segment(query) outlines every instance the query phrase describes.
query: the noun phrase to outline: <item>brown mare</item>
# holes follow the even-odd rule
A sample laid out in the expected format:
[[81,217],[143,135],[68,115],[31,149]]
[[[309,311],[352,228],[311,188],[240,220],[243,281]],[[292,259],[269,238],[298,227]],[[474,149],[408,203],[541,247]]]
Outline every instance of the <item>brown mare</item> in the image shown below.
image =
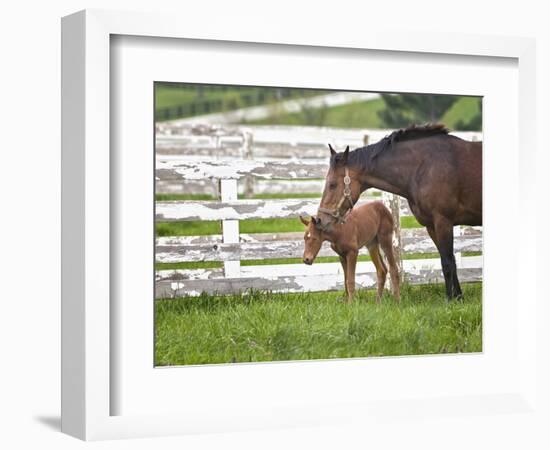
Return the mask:
[[398,301],[400,297],[398,267],[392,250],[393,226],[393,219],[389,210],[379,201],[364,204],[350,211],[345,218],[345,222],[336,224],[325,231],[318,226],[320,219],[313,217],[308,221],[302,217],[299,218],[307,228],[304,236],[305,246],[303,260],[305,264],[311,265],[318,253],[324,241],[329,241],[333,250],[338,254],[343,268],[345,281],[344,283],[347,302],[351,303],[355,289],[355,276],[356,266],[359,249],[366,246],[376,268],[377,280],[377,303],[379,303],[382,295],[388,271],[380,253],[381,247],[388,261],[392,285],[392,292]]
[[[345,152],[336,153],[329,144],[331,152],[330,165],[319,211],[320,227],[326,230],[339,221],[357,201],[361,193],[367,189],[373,187],[399,195],[407,199],[411,210],[418,222],[426,227],[440,254],[448,299],[462,298],[462,291],[458,280],[453,247],[453,225],[482,225],[482,143],[466,141],[451,135],[443,125],[438,125],[415,126],[393,132],[377,143],[350,151],[348,146]],[[347,172],[349,176],[347,186],[344,181]]]

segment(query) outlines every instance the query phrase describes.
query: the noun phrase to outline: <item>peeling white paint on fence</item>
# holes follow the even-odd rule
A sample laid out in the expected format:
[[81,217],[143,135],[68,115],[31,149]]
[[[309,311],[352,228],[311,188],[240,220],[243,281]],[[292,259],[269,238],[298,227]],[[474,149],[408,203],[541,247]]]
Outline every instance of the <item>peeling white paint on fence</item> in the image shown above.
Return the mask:
[[[255,145],[270,144],[281,144],[289,147],[303,145],[317,145],[327,151],[326,147],[329,142],[334,146],[343,147],[348,144],[353,148],[363,146],[364,136],[369,136],[369,142],[373,144],[391,133],[394,129],[347,129],[326,127],[304,126],[266,125],[248,125],[244,128],[228,125],[223,127],[203,126],[200,130],[195,126],[179,124],[162,123],[157,125],[156,143],[158,149],[165,149],[168,145],[193,146],[200,145],[205,146],[209,145],[213,147],[218,143],[230,142],[235,143],[242,139],[244,129],[253,133]],[[454,131],[451,134],[466,140],[482,141],[482,132]]]
[[[255,277],[268,278],[274,275],[279,276],[287,276],[338,275],[343,277],[343,271],[340,263],[314,263],[311,267],[304,264],[287,264],[265,265],[242,266],[240,278],[251,278]],[[160,270],[156,272],[156,280],[203,280],[219,278],[223,278],[223,271],[220,267],[210,269],[174,270]],[[404,260],[403,267],[406,272],[418,272],[424,270],[437,270],[441,269],[441,263],[439,258]],[[483,267],[483,261],[482,256],[470,256],[464,258],[463,268],[479,268]],[[361,261],[357,263],[356,271],[358,274],[365,273],[376,273],[375,265],[369,261]]]
[[[319,199],[285,199],[267,200],[244,199],[224,202],[212,201],[172,201],[156,203],[156,221],[207,220],[235,220],[281,218],[297,218],[301,215],[316,215],[319,205]],[[400,210],[401,215],[409,215],[409,209],[405,207]],[[361,205],[367,201],[360,200],[356,205]]]
[[[172,298],[186,295],[191,296],[196,296],[203,292],[211,294],[226,294],[246,291],[250,289],[267,290],[274,292],[307,292],[344,290],[344,277],[338,274],[324,274],[321,275],[283,276],[223,278],[208,280],[191,280],[173,281],[165,280],[157,281],[155,294],[156,298]],[[405,273],[406,280],[411,284],[442,283],[443,278],[440,270],[412,270]],[[376,273],[361,273],[356,276],[356,289],[368,289],[376,286]],[[482,272],[479,268],[458,269],[458,275],[462,282],[481,281]]]
[[315,214],[319,201],[299,199],[282,199],[280,200],[241,200],[225,202],[203,202],[195,201],[173,202],[156,202],[156,220],[161,221],[186,220],[233,220],[279,218],[288,218],[306,214]]
[[156,175],[159,180],[197,180],[206,178],[225,179],[238,179],[250,175],[262,179],[299,179],[324,178],[328,169],[328,160],[321,161],[316,159],[300,161],[292,160],[267,161],[238,159],[240,160],[204,159],[200,162],[183,159],[157,158],[156,167]]
[[206,280],[224,277],[223,269],[219,268],[212,269],[187,269],[183,270],[179,269],[171,270],[160,270],[155,272],[155,278],[157,281],[164,280],[178,281],[185,280]]
[[[253,194],[285,194],[291,192],[294,194],[317,193],[321,195],[324,185],[324,180],[305,180],[301,179],[289,180],[281,180],[259,179],[254,181]],[[215,198],[219,197],[219,191],[216,180],[212,179],[200,180],[176,180],[156,179],[156,194],[204,194],[213,196]],[[244,183],[239,183],[238,188],[238,193],[242,195],[246,192]]]
[[[234,161],[242,160],[244,156],[243,152],[247,135],[252,135],[253,146],[248,150],[248,159],[264,160],[264,162],[286,159],[301,163],[314,159],[326,165],[328,156],[327,143],[343,148],[348,145],[353,148],[362,147],[366,139],[371,143],[376,142],[393,131],[389,129],[341,129],[324,127],[266,126],[226,126],[199,124],[194,125],[159,123],[157,127],[156,139],[157,173],[158,182],[156,188],[156,193],[204,193],[213,194],[212,189],[207,186],[192,185],[184,186],[178,184],[186,181],[181,177],[189,172],[179,174],[171,169],[168,161],[186,161],[201,162],[205,157],[217,160]],[[277,185],[277,170],[270,178],[262,177],[273,180],[272,184],[263,186],[259,184],[254,189],[254,193],[285,192],[285,188]],[[478,132],[451,132],[464,140],[482,140],[482,134]],[[309,190],[302,190],[298,192],[320,192],[319,186],[312,185]],[[293,177],[300,178],[304,174],[291,170]],[[294,192],[300,187],[305,189],[305,185],[292,187]],[[229,170],[227,176],[238,176]],[[324,177],[324,167],[319,176]]]
[[[206,281],[201,280],[175,281],[160,281],[156,283],[156,298],[171,298],[185,295],[196,296],[201,292],[206,292],[212,294],[225,294],[245,291],[250,289],[267,290],[274,292],[287,292],[291,293],[302,292],[322,291],[343,290],[343,277],[336,275],[330,275],[314,276],[285,276],[281,277],[273,276],[265,278],[242,278],[230,279],[224,278]],[[359,274],[356,278],[357,288],[371,288],[376,286],[376,274]]]
[[[161,246],[173,246],[193,244],[201,244],[222,243],[222,236],[218,234],[213,235],[195,236],[180,236],[156,237],[156,245]],[[275,233],[256,233],[252,234],[240,233],[240,242],[288,241],[302,241],[304,232],[277,232]],[[409,240],[430,238],[425,228],[401,228],[402,239]],[[474,227],[464,226],[463,236],[473,237],[477,237],[481,238],[482,233]]]
[[[421,253],[438,252],[432,239],[428,237],[421,239],[402,239],[404,253]],[[458,236],[454,238],[454,252],[475,252],[482,251],[482,238],[475,236]]]
[[[272,258],[301,258],[303,254],[303,233],[295,232],[293,233],[277,233],[241,234],[239,242],[231,243],[223,243],[220,235],[204,236],[162,237],[156,239],[156,262],[167,263],[209,261],[250,260]],[[403,254],[436,253],[437,249],[425,229],[402,229]],[[482,238],[480,232],[473,234],[466,234],[455,237],[454,246],[457,252],[482,252]],[[335,256],[330,246],[326,241],[322,246],[318,256]],[[368,251],[364,247],[360,251],[360,255],[368,255]]]
[[[304,247],[304,240],[294,240],[292,241],[272,241],[250,242],[222,243],[217,242],[196,244],[185,244],[181,243],[169,245],[156,244],[156,258],[158,262],[165,263],[211,261],[249,260],[286,258],[302,258]],[[407,238],[403,247],[403,254],[430,253],[436,253],[437,249],[431,238]],[[460,236],[455,239],[455,250],[460,251],[476,252],[481,251],[482,239],[474,236]],[[322,257],[335,255],[328,242],[324,242],[317,256]],[[367,249],[363,248],[359,250],[359,255],[368,255]]]

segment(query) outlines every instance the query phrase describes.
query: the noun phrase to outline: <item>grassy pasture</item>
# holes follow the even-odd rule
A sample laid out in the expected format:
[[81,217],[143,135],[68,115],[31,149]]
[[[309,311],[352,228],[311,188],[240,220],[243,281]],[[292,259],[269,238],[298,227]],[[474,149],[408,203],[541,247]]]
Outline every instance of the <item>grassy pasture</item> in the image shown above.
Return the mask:
[[215,296],[159,300],[155,301],[155,364],[159,366],[318,359],[404,355],[417,355],[482,351],[482,283],[464,284],[465,301],[446,304],[443,285],[403,286],[402,303],[398,306],[390,295],[386,293],[381,305],[374,304],[374,291],[360,291],[352,306],[340,302],[341,292],[282,294],[251,292],[247,295]]
[[[317,113],[319,123],[314,124],[319,125],[331,126],[339,128],[387,128],[377,113],[385,108],[384,102],[380,97],[378,99],[356,102],[338,106],[324,108]],[[448,109],[440,120],[453,130],[460,121],[470,121],[478,112],[478,99],[474,97],[462,97]],[[280,125],[315,125],[309,122],[307,117],[302,113],[281,113],[265,119],[249,122],[249,124],[264,125],[276,124]]]
[[382,98],[372,100],[356,102],[342,105],[324,108],[317,111],[317,119],[318,123],[312,123],[303,112],[293,113],[286,113],[276,114],[268,118],[255,121],[248,122],[248,124],[261,125],[322,125],[340,128],[385,128],[378,114],[385,106]]
[[[385,295],[380,306],[374,303],[374,290],[359,290],[352,306],[340,302],[343,292],[290,293],[250,292],[226,296],[206,296],[155,300],[155,365],[160,366],[207,364],[406,355],[417,355],[482,351],[482,283],[463,284],[465,301],[446,304],[444,284],[402,287],[402,301],[399,306],[389,294]],[[156,224],[157,236],[205,235],[221,233],[221,221],[183,221]],[[240,220],[240,233],[257,233],[303,231],[304,227],[298,219]],[[213,261],[190,263],[156,264],[156,270],[222,267],[222,263]],[[268,259],[255,261],[241,261],[242,265],[302,263],[299,259]],[[206,197],[197,198],[179,195],[157,195],[157,200],[213,200]],[[420,226],[414,217],[401,217],[402,228],[414,228]],[[297,197],[294,193],[261,196],[261,198],[278,198]],[[416,254],[406,258],[436,258],[438,254]],[[317,263],[339,261],[335,256],[318,258]],[[318,194],[305,194],[304,197],[318,197]],[[368,256],[361,256],[359,260],[368,260]]]
[[325,94],[329,91],[306,89],[272,88],[261,88],[245,86],[205,85],[157,82],[155,86],[155,102],[156,116],[159,121],[204,114],[228,111],[251,106],[268,105],[295,98],[304,98]]

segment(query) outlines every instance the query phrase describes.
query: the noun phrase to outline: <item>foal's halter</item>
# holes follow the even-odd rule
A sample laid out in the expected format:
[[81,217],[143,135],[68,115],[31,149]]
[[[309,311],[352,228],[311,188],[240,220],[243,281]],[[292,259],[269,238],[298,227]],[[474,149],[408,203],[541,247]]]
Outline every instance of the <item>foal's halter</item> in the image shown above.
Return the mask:
[[[318,212],[326,213],[335,218],[339,224],[345,223],[345,217],[348,212],[352,209],[354,205],[351,196],[351,179],[349,176],[348,166],[345,167],[344,186],[343,194],[337,205],[334,209],[323,208],[319,207]],[[349,209],[345,210],[344,214],[340,214],[340,210],[342,206],[346,200],[349,204]]]

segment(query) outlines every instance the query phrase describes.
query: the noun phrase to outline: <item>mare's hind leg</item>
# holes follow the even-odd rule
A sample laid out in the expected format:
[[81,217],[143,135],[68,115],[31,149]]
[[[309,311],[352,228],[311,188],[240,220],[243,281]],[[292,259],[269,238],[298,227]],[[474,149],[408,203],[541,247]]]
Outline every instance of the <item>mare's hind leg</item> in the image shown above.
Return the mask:
[[386,257],[388,262],[391,281],[391,285],[392,293],[398,302],[400,302],[400,276],[398,267],[396,259],[393,250],[393,245],[392,241],[393,237],[393,228],[390,232],[378,235],[378,239],[381,247]]
[[378,242],[377,241],[371,243],[367,245],[367,248],[371,257],[372,261],[375,266],[377,275],[377,294],[376,301],[378,304],[380,303],[384,288],[387,274],[387,269],[380,254]]
[[453,224],[443,218],[437,218],[434,222],[434,227],[427,227],[428,232],[436,245],[440,254],[442,269],[445,280],[447,299],[462,299],[463,297],[457,274],[456,263],[453,249],[454,245]]

